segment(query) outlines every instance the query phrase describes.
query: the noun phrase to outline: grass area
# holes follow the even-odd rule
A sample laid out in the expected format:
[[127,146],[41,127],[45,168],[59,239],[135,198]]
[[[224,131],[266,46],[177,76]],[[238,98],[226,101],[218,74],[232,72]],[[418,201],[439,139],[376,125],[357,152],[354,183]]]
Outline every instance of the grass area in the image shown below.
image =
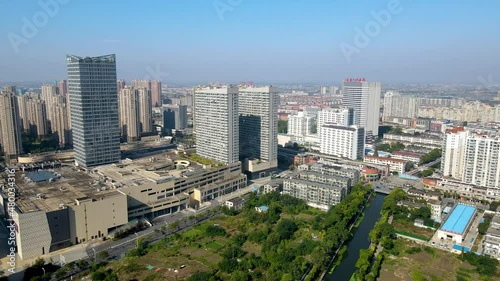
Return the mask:
[[212,241],[208,243],[205,246],[210,249],[214,251],[215,252],[217,252],[224,247],[224,245],[216,241]]
[[466,262],[461,260],[458,255],[449,252],[420,245],[414,242],[403,239],[398,239],[395,241],[395,250],[388,253],[383,263],[378,280],[388,281],[417,280],[441,281],[456,280],[500,280],[500,276],[491,278],[480,276],[476,271],[475,267]]
[[222,164],[200,156],[195,153],[191,153],[187,158],[188,159],[191,161],[199,163],[205,165],[217,166],[222,165]]
[[413,234],[415,236],[423,238],[427,241],[433,237],[434,231],[431,229],[418,227],[413,224],[413,223],[409,221],[401,220],[398,219],[393,221],[392,225],[393,225],[395,230],[401,232],[409,234]]

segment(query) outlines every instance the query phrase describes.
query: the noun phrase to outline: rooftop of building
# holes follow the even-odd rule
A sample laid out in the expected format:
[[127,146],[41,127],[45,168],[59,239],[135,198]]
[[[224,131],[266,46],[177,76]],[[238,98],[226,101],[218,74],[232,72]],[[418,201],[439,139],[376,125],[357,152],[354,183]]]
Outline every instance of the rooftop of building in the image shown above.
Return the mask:
[[427,194],[428,195],[435,196],[439,196],[442,194],[439,192],[430,190],[426,190],[414,188],[412,188],[408,190],[408,193],[418,194],[423,195]]
[[152,154],[145,154],[143,157],[134,159],[124,159],[121,163],[105,165],[94,168],[95,171],[113,184],[124,188],[142,185],[148,183],[154,183],[158,184],[180,178],[190,177],[202,172],[207,169],[215,169],[226,165],[219,163],[201,157],[193,153],[188,156],[180,152],[177,155],[176,151],[171,151]]
[[181,157],[174,152],[152,154],[147,153],[141,158],[133,159],[125,159],[120,163],[98,166],[87,170],[69,165],[64,165],[60,168],[46,169],[41,173],[23,172],[19,169],[16,178],[16,183],[18,191],[16,204],[22,212],[43,211],[47,212],[59,209],[66,205],[74,205],[79,200],[98,200],[102,198],[122,194],[119,190],[149,183],[160,183],[181,178],[190,177],[202,172],[206,169],[214,169],[219,168],[208,165],[203,165],[185,156]]
[[287,178],[295,179],[293,178],[298,178],[302,175],[309,176],[320,176],[326,178],[341,180],[345,181],[349,179],[348,177],[340,176],[336,175],[332,175],[320,173],[313,171],[295,171]]
[[233,198],[226,201],[233,203],[235,205],[243,203],[243,199],[240,197],[235,197],[237,198]]
[[310,165],[312,169],[314,167],[329,169],[338,170],[353,172],[356,172],[357,170],[352,169],[344,168],[337,166],[330,165],[322,163],[308,163],[304,165]]
[[491,226],[487,229],[486,233],[486,237],[488,237],[488,235],[495,236],[496,236],[500,237],[500,229],[498,229],[492,226]]
[[360,128],[359,127],[355,125],[348,126],[344,126],[336,125],[330,123],[326,123],[328,124],[322,126],[322,128],[327,128],[343,130],[354,131],[355,131]]
[[425,154],[421,153],[407,151],[401,150],[403,151],[396,151],[391,154],[396,155],[409,156],[414,157],[420,157],[424,155]]
[[293,178],[289,179],[284,180],[290,182],[291,182],[308,185],[326,189],[340,190],[340,189],[344,188],[343,186],[339,186],[330,184],[302,179],[296,178]]
[[25,173],[19,170],[16,174],[16,185],[17,189],[16,196],[16,204],[20,211],[24,213],[39,211],[49,212],[63,208],[69,205],[76,205],[77,201],[90,200],[100,200],[107,197],[115,196],[123,194],[116,189],[111,188],[105,184],[95,180],[93,176],[89,173],[70,166],[64,166],[53,170],[45,170],[43,174],[44,179],[49,172],[53,175],[52,180],[41,181],[37,182],[32,180],[27,176],[28,172]]
[[367,159],[374,159],[382,161],[388,161],[402,163],[406,163],[406,161],[404,160],[387,157],[374,156],[366,155],[365,155],[364,158]]
[[[500,224],[500,216],[496,216],[496,215],[492,218],[491,222],[496,224]],[[498,211],[498,208],[497,209]]]
[[467,226],[472,219],[477,209],[474,207],[461,204],[457,204],[442,226],[441,230],[461,235],[465,232]]

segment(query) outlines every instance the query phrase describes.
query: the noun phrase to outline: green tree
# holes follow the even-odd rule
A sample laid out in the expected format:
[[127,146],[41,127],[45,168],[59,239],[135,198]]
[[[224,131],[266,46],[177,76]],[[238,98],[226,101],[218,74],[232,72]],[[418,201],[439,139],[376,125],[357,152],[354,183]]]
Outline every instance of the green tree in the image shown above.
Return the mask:
[[278,120],[278,133],[285,134],[289,131],[287,131],[288,129],[288,122],[284,120]]
[[483,222],[478,225],[478,232],[483,235],[485,235],[490,225],[490,220],[485,218]]
[[100,253],[99,251],[98,257],[100,260],[104,260],[109,257],[109,253],[106,251],[101,251]]
[[286,219],[282,219],[278,225],[277,227],[277,231],[280,237],[280,239],[290,239],[293,235],[298,229],[298,227],[294,221]]
[[435,170],[433,169],[429,169],[422,171],[421,174],[422,177],[428,177],[433,175]]
[[405,164],[405,172],[411,171],[411,170],[415,168],[415,164],[413,162],[409,161]]

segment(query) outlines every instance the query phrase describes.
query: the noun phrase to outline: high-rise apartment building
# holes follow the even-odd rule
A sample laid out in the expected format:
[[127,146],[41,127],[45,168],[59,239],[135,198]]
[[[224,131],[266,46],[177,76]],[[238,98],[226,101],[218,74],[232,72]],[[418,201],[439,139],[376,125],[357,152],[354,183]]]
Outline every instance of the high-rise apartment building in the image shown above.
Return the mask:
[[319,128],[320,132],[320,152],[322,153],[336,156],[353,160],[362,158],[364,154],[365,134],[365,129],[356,125],[348,126],[328,125],[324,125]]
[[58,90],[58,94],[62,96],[66,96],[68,93],[67,82],[66,80],[62,80],[58,82],[57,86]]
[[119,79],[121,80],[117,80],[117,92],[118,94],[122,91],[121,90],[125,88],[126,84],[125,80]]
[[288,133],[289,135],[300,136],[307,136],[313,134],[315,117],[309,115],[304,112],[298,112],[297,115],[289,115],[288,120]]
[[29,135],[36,137],[41,137],[47,135],[48,133],[47,117],[46,104],[44,100],[36,99],[29,99],[27,102],[26,107],[28,115],[29,127]]
[[491,188],[500,188],[500,139],[498,136],[492,137],[485,134],[475,134],[467,139],[463,177],[463,183],[472,184],[479,186]]
[[151,96],[152,96],[151,100],[152,102],[152,106],[156,107],[160,107],[162,106],[161,87],[161,82],[157,80],[153,80],[152,82],[151,80]]
[[123,136],[128,142],[140,140],[141,133],[140,128],[140,112],[139,93],[138,89],[135,89],[130,87],[126,87],[120,91],[119,99],[120,111],[120,126],[121,132]]
[[195,94],[194,109],[196,117],[194,126],[196,131],[196,150],[198,155],[210,159],[223,163],[233,163],[238,162],[239,156],[239,125],[238,102],[238,87],[231,85],[225,86],[218,86],[198,87],[194,89]]
[[52,116],[53,102],[53,98],[57,96],[58,96],[58,90],[59,90],[57,85],[42,85],[41,99],[44,101],[47,109],[47,121],[49,125],[49,128],[51,128],[51,124],[52,122],[51,118]]
[[67,107],[67,100],[62,96],[57,98],[53,106],[53,110],[52,111],[53,115],[52,120],[52,132],[56,138],[59,145],[59,147],[63,148],[68,145],[72,145],[72,142],[69,124],[70,120],[69,119],[69,111]]
[[251,179],[267,176],[277,168],[277,150],[278,118],[279,96],[276,88],[271,86],[259,87],[251,85],[242,85],[239,89],[239,101],[238,105],[239,119],[239,143],[240,159],[243,163],[244,169]]
[[450,177],[458,179],[462,179],[464,168],[465,161],[467,140],[470,135],[469,131],[465,131],[463,127],[459,127],[447,131],[444,137],[442,152],[441,171],[444,177]]
[[139,113],[140,119],[139,117],[141,133],[149,133],[153,132],[153,126],[152,107],[151,94],[151,90],[146,88],[138,88],[139,106]]
[[131,83],[132,87],[137,88],[146,88],[150,90],[151,90],[151,105],[155,107],[158,107],[162,105],[161,92],[161,82],[157,80],[132,80]]
[[420,102],[418,98],[411,96],[404,96],[397,92],[389,91],[384,95],[384,99],[383,106],[384,104],[383,114],[384,121],[391,117],[417,118],[418,114],[419,106]]
[[331,108],[329,109],[325,109],[319,112],[318,113],[318,117],[317,122],[318,132],[320,132],[319,128],[324,125],[329,124],[341,126],[350,126],[355,124],[355,114],[354,109],[350,108]]
[[68,84],[70,96],[72,131],[76,165],[87,167],[120,161],[120,141],[116,70],[116,60],[115,55],[110,55],[95,57],[80,57],[73,55],[67,55],[68,77]]
[[28,102],[30,99],[29,95],[25,94],[21,94],[23,95],[16,96],[17,100],[18,107],[20,119],[20,125],[23,131],[27,133],[28,133],[30,128],[29,125],[29,114],[27,106]]
[[18,159],[16,157],[22,153],[22,147],[21,130],[19,113],[15,91],[15,87],[6,87],[6,89],[0,93],[0,142],[7,162]]
[[355,113],[355,124],[365,128],[367,136],[378,136],[381,90],[381,82],[368,82],[364,81],[364,77],[360,79],[346,79],[343,83],[342,87],[343,97],[342,101],[343,106],[354,109]]
[[162,105],[163,123],[163,132],[169,135],[172,133],[172,130],[182,130],[187,128],[187,105]]

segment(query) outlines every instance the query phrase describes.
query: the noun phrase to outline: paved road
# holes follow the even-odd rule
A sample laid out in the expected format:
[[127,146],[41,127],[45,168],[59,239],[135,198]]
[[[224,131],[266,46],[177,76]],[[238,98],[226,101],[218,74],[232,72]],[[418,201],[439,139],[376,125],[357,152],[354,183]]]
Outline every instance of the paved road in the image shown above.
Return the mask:
[[[128,237],[115,241],[109,241],[103,242],[98,245],[89,245],[86,250],[88,256],[91,257],[98,256],[99,252],[106,251],[108,252],[110,257],[114,256],[119,257],[134,247],[135,247],[138,238],[144,238],[149,235],[148,241],[156,241],[168,235],[172,234],[172,230],[170,229],[169,225],[179,220],[179,225],[176,231],[190,227],[213,216],[208,217],[204,216],[199,220],[191,220],[188,218],[204,214],[208,211],[223,205],[228,200],[251,192],[255,186],[259,187],[266,183],[270,180],[270,177],[260,179],[256,180],[248,186],[237,191],[215,199],[203,205],[200,209],[196,210],[191,208],[182,210],[182,211],[156,218],[152,221],[153,226]],[[160,231],[164,226],[166,233],[164,234]]]
[[405,174],[412,175],[416,174],[421,171],[425,170],[438,163],[441,162],[441,158],[439,158],[434,161],[428,163],[420,166],[419,167],[414,169],[411,171],[405,173]]

